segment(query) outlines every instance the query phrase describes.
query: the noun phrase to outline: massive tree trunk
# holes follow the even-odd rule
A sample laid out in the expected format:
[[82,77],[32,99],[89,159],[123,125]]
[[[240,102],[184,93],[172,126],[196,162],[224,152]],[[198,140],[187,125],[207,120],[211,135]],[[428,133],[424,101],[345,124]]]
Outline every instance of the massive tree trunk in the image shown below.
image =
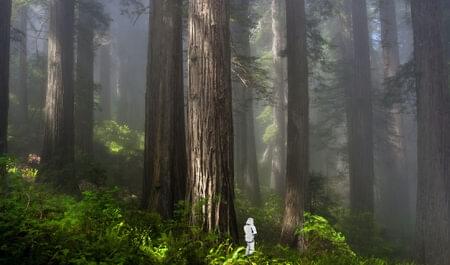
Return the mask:
[[304,245],[300,237],[295,236],[295,229],[303,225],[303,214],[305,207],[305,201],[308,181],[309,169],[309,104],[308,81],[308,70],[306,32],[306,25],[305,4],[304,0],[286,0],[287,40],[288,74],[288,125],[287,132],[288,134],[287,143],[286,194],[285,199],[285,207],[282,228],[281,239],[283,243],[303,249]]
[[146,208],[150,207],[159,212],[163,217],[168,218],[173,216],[174,207],[177,202],[185,198],[186,177],[187,173],[185,125],[182,55],[182,12],[181,3],[177,0],[153,0],[150,19],[149,54],[149,62],[147,72],[146,122],[144,170],[142,205]]
[[274,105],[273,109],[274,121],[277,129],[277,133],[273,149],[272,160],[272,168],[270,185],[273,190],[277,191],[280,195],[284,195],[285,190],[286,164],[286,79],[286,66],[285,55],[286,43],[285,4],[285,0],[272,0],[272,20],[273,42],[272,46],[274,75]]
[[[74,156],[74,105],[73,82],[73,58],[74,53],[73,49],[74,21],[74,0],[50,0],[49,5],[50,18],[49,23],[48,58],[48,84],[46,96],[44,137],[44,145],[42,157],[44,165],[50,168],[61,169],[73,162]],[[69,172],[57,175],[57,179],[46,179],[65,189],[74,190],[75,186],[73,175]]]
[[111,62],[112,64],[111,55],[111,43],[109,43],[100,48],[100,72],[101,94],[101,115],[100,113],[101,120],[109,120],[112,118],[111,109],[111,96],[112,92],[111,75],[111,67],[112,69]]
[[77,149],[85,155],[92,155],[93,149],[93,133],[94,111],[94,30],[93,32],[94,19],[89,8],[89,2],[85,0],[79,2],[78,11],[79,9],[79,17],[77,27],[77,58],[76,73],[75,108],[75,130],[76,134],[75,141]]
[[[382,221],[388,230],[391,237],[405,236],[407,227],[403,224],[411,218],[409,211],[407,206],[409,202],[408,179],[406,173],[403,143],[402,120],[402,116],[400,108],[395,105],[390,109],[386,110],[383,114],[383,122],[384,126],[383,130],[385,142],[382,143],[380,153],[381,169],[381,193],[380,204]],[[400,63],[397,25],[396,16],[396,6],[394,0],[380,0],[381,39],[383,51],[384,73],[385,79],[395,76],[398,70]]]
[[28,20],[27,16],[28,10],[27,6],[22,6],[19,11],[19,27],[21,34],[21,38],[19,52],[19,78],[18,83],[19,90],[18,94],[19,106],[19,121],[26,125],[28,118],[28,94],[27,81],[28,77],[27,46],[27,26]]
[[450,265],[450,226],[449,222],[450,214],[450,134],[450,95],[448,77],[448,67],[445,58],[446,51],[443,44],[442,11],[441,0],[413,0],[411,5],[414,37],[414,49],[417,85],[418,147],[418,184],[417,203],[416,252],[419,262],[428,265]]
[[[450,33],[448,29],[450,26],[450,2],[446,0],[441,0],[443,13],[443,21],[444,19],[442,30],[443,30],[443,34],[444,42],[445,49],[450,50]],[[446,54],[447,62],[449,62],[450,64],[450,52],[447,52]]]
[[348,118],[349,126],[349,139],[348,143],[349,147],[350,189],[350,197],[351,209],[355,212],[359,212],[372,213],[374,206],[374,177],[373,154],[373,124],[371,78],[370,51],[366,0],[352,0],[352,17],[354,56],[353,63],[353,80],[350,95],[350,114]]
[[[11,12],[11,0],[0,1],[0,156],[5,155],[7,151],[8,120],[9,100],[9,70],[10,48],[10,34]],[[6,169],[0,164],[0,183],[3,189],[6,187]],[[1,188],[0,192],[2,192]]]
[[234,205],[233,142],[233,137],[230,52],[229,16],[230,8],[228,0],[191,0],[189,7],[189,25],[190,29],[189,54],[189,81],[188,104],[188,170],[189,174],[187,199],[191,204],[191,222],[200,226],[206,231],[218,231],[222,234],[228,234],[237,241],[238,235]]
[[[237,72],[243,75],[233,83],[234,108],[235,132],[235,162],[237,165],[236,175],[238,186],[246,192],[254,205],[258,204],[260,200],[259,178],[257,164],[254,123],[253,100],[254,96],[250,82],[247,82],[249,73],[246,69],[237,70]],[[250,27],[249,0],[233,0],[233,8],[235,17],[232,26],[232,36],[234,49],[239,62],[240,67],[246,68],[251,58],[250,39]]]

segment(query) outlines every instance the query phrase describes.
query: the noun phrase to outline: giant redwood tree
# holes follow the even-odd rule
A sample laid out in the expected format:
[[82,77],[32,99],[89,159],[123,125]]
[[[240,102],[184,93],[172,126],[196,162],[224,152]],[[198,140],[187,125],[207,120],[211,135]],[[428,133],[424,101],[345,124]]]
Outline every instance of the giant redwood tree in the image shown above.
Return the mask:
[[182,35],[182,13],[181,2],[177,0],[153,0],[150,19],[149,57],[147,73],[145,155],[142,204],[144,208],[150,208],[158,211],[163,217],[168,218],[172,216],[176,202],[185,198],[187,167],[185,129],[185,113],[184,109]]
[[[7,151],[8,118],[9,100],[9,71],[10,49],[10,34],[11,12],[11,0],[4,0],[0,2],[0,156],[4,155]],[[0,184],[4,184],[3,181],[6,180],[5,172],[5,168],[0,168],[0,174],[1,182]]]
[[[404,225],[405,221],[411,218],[408,205],[409,200],[408,181],[405,165],[404,145],[403,119],[399,104],[395,104],[391,107],[383,112],[383,136],[384,140],[381,144],[381,154],[379,158],[381,162],[381,189],[380,204],[381,212],[380,216],[391,237],[401,235],[405,235],[407,226]],[[379,2],[381,33],[381,41],[383,53],[384,76],[385,80],[392,78],[396,75],[400,65],[400,55],[398,39],[398,32],[396,10],[396,5],[394,0],[380,0]]]
[[100,99],[100,108],[101,114],[99,115],[102,120],[109,120],[112,118],[111,101],[113,88],[112,86],[111,73],[112,65],[111,65],[113,61],[111,57],[111,48],[112,44],[110,39],[109,43],[104,44],[100,49],[99,53],[100,75],[101,92]]
[[233,138],[231,79],[230,32],[229,26],[230,8],[229,0],[190,0],[189,8],[189,71],[188,112],[188,189],[187,198],[191,206],[191,222],[200,226],[206,231],[218,231],[222,234],[230,234],[234,239],[238,238],[234,205]]
[[450,265],[450,253],[449,249],[450,243],[450,148],[450,94],[448,76],[448,66],[446,60],[443,40],[442,7],[442,0],[411,0],[414,41],[414,55],[417,84],[418,151],[418,178],[416,236],[416,254],[420,263],[430,265]]
[[[239,76],[233,84],[234,129],[235,167],[235,176],[238,186],[246,192],[254,205],[258,205],[260,201],[260,193],[258,167],[255,138],[254,101],[254,96],[252,84],[249,79],[249,73],[244,69],[236,69]],[[250,0],[232,0],[233,6],[234,23],[231,24],[231,32],[232,42],[235,54],[239,63],[237,68],[245,68],[249,63],[251,59],[250,32],[251,23],[250,18]]]
[[305,0],[286,0],[287,42],[288,78],[288,101],[287,150],[286,185],[285,204],[284,214],[282,224],[281,239],[283,243],[303,249],[304,244],[301,238],[295,235],[295,230],[303,225],[303,211],[304,213],[309,170],[309,104],[308,81],[308,69],[306,31]]
[[354,50],[353,61],[353,79],[349,94],[349,99],[350,103],[348,117],[348,138],[350,185],[350,199],[351,209],[355,212],[364,212],[372,213],[374,206],[374,177],[373,154],[373,124],[371,80],[371,74],[370,53],[368,23],[366,0],[352,0],[352,11],[353,45]]
[[28,68],[27,53],[28,47],[27,43],[28,39],[27,29],[28,21],[28,7],[25,5],[18,10],[19,16],[19,21],[18,26],[20,31],[21,39],[20,37],[19,60],[19,67],[18,90],[19,111],[19,115],[20,121],[25,124],[28,120],[28,86],[27,82],[28,78]]
[[285,0],[272,0],[271,6],[272,24],[272,33],[273,37],[272,44],[273,66],[274,71],[273,92],[274,101],[273,112],[273,117],[277,130],[273,145],[270,187],[282,196],[285,191],[286,161],[286,79],[286,62],[285,58],[286,40],[286,19],[285,15],[286,5]]
[[76,62],[76,75],[75,98],[75,144],[79,151],[86,155],[92,155],[93,151],[94,95],[94,30],[95,20],[91,5],[95,5],[95,1],[80,0],[78,4],[77,37]]
[[[74,35],[74,0],[51,0],[49,3],[49,11],[50,15],[49,22],[48,49],[48,83],[46,95],[45,110],[44,139],[44,146],[42,156],[43,162],[46,168],[59,170],[73,162],[74,156],[74,104],[73,81],[74,47],[73,43]],[[46,181],[51,181],[58,186],[71,191],[75,186],[72,174],[68,173],[57,175],[56,179],[43,179]],[[48,174],[51,176],[56,174]]]

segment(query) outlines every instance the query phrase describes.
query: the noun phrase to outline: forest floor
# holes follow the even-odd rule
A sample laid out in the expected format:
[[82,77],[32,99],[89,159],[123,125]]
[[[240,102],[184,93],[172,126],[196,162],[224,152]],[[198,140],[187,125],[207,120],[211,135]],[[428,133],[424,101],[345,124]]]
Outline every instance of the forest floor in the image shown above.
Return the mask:
[[[239,224],[244,224],[244,220],[250,216],[254,218],[258,229],[257,246],[255,254],[249,257],[245,256],[244,244],[234,244],[229,240],[220,239],[217,235],[204,233],[200,229],[188,225],[184,204],[180,203],[173,220],[163,222],[157,214],[139,210],[136,197],[117,188],[90,188],[84,191],[81,197],[77,198],[55,192],[51,187],[33,183],[38,171],[11,163],[8,167],[9,192],[0,199],[0,264],[193,264],[272,264],[333,265],[371,264],[375,265],[390,264],[413,264],[388,261],[385,259],[361,257],[349,246],[344,235],[336,230],[327,219],[317,215],[307,214],[304,229],[297,231],[307,238],[308,250],[301,254],[296,251],[278,244],[282,206],[280,198],[274,194],[264,191],[263,201],[259,207],[253,207],[238,190],[236,206]],[[370,254],[364,256],[375,256]]]

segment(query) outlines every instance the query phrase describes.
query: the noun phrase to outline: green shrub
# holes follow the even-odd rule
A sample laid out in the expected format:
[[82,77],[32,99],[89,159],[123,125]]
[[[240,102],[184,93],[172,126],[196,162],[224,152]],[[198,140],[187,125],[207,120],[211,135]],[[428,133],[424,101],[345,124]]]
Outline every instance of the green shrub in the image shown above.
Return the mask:
[[[8,165],[10,192],[0,198],[0,264],[140,264],[175,265],[240,264],[275,265],[279,264],[306,265],[382,265],[389,264],[384,260],[363,258],[355,254],[345,242],[345,238],[330,225],[326,219],[318,216],[307,214],[304,228],[299,231],[307,240],[309,248],[308,252],[301,254],[292,249],[275,244],[276,239],[257,241],[256,253],[246,258],[244,247],[222,239],[214,233],[204,233],[200,228],[189,226],[185,204],[180,202],[173,220],[164,221],[155,213],[139,210],[133,201],[125,200],[121,190],[101,188],[84,192],[79,200],[72,197],[56,193],[46,186],[34,184],[29,178],[24,178],[24,170],[17,166],[12,159],[1,158],[0,163]],[[279,224],[281,202],[277,196],[271,195],[265,197],[262,207],[251,207],[241,214],[254,214],[262,225],[258,227],[260,234],[276,235],[269,231],[271,222]],[[245,201],[241,201],[239,207],[244,206]]]
[[[114,121],[106,121],[95,125],[94,138],[96,159],[101,167],[105,169],[106,177],[105,181],[108,186],[119,186],[124,188],[135,194],[140,193],[142,183],[143,161],[144,137],[144,132],[131,129],[127,125],[122,125]],[[88,169],[93,167],[87,167]]]
[[335,230],[329,223],[326,219],[320,216],[309,214],[311,213],[305,213],[305,221],[303,227],[297,230],[297,234],[303,237],[306,242],[306,246],[308,250],[308,252],[314,255],[320,254],[329,253],[346,256],[356,256],[347,243],[345,238],[343,234]]

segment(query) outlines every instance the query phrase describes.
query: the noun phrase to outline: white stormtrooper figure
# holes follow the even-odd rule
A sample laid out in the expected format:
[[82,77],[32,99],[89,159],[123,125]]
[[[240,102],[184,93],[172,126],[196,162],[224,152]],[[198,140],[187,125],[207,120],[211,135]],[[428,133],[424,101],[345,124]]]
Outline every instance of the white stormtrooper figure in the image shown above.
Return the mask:
[[248,218],[246,223],[244,227],[245,239],[245,240],[247,244],[246,252],[246,256],[253,254],[253,253],[255,249],[255,242],[254,240],[257,233],[256,227],[254,225],[254,219],[252,218]]

